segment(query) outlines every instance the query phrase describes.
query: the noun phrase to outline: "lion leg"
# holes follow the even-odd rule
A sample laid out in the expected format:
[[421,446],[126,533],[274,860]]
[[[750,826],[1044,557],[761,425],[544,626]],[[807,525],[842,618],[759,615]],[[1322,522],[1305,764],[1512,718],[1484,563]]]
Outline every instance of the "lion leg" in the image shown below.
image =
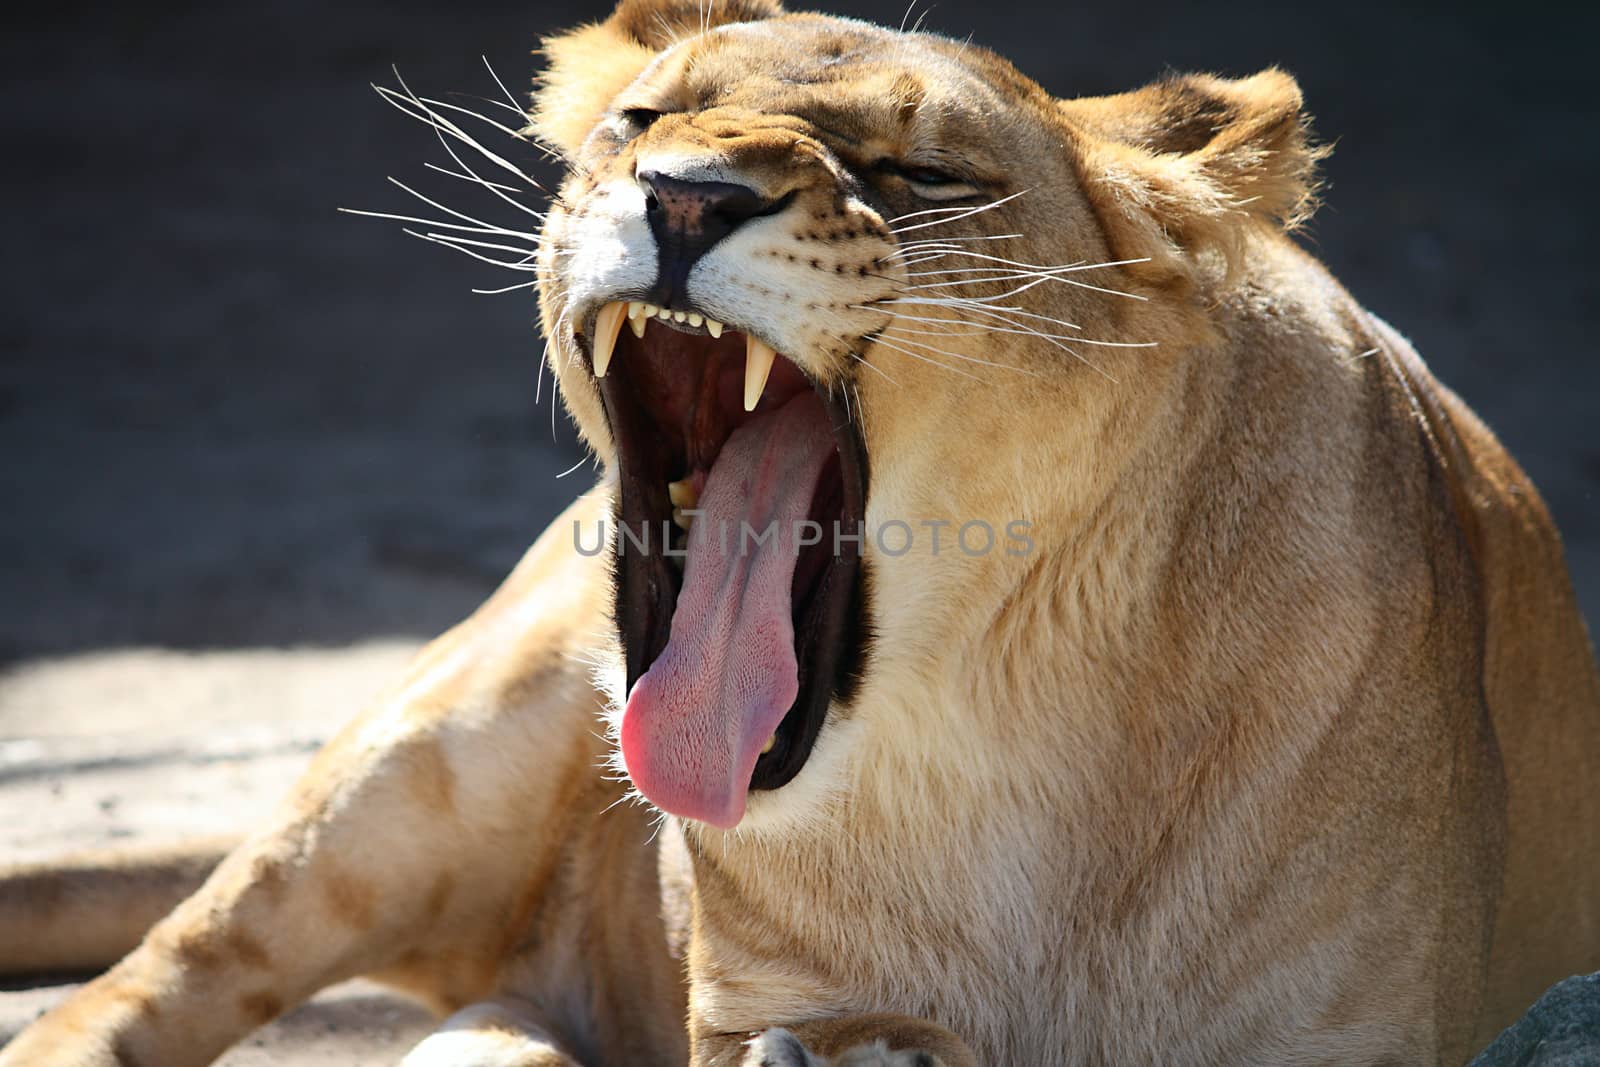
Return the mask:
[[967,1045],[947,1029],[925,1020],[894,1014],[864,1014],[814,1020],[768,1029],[753,1037],[747,1034],[721,1034],[698,1041],[692,1067],[976,1067],[976,1060]]
[[[204,1064],[252,1029],[328,984],[357,974],[381,972],[446,1012],[496,993],[507,961],[540,955],[522,936],[548,912],[548,889],[593,835],[585,831],[617,790],[595,771],[601,742],[594,736],[597,705],[581,644],[604,629],[604,561],[577,558],[565,523],[559,519],[503,587],[474,617],[426,649],[401,684],[328,744],[267,828],[232,853],[197,892],[157,925],[131,955],[23,1032],[0,1056],[2,1067],[80,1064]],[[624,808],[607,825],[619,841],[618,859],[643,864],[643,819]],[[593,495],[573,508],[596,508]]]

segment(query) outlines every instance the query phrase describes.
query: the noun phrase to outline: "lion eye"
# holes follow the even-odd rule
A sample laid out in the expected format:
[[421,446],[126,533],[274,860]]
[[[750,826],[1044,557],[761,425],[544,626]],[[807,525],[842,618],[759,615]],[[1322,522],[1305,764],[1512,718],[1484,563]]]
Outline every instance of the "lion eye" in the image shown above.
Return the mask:
[[877,165],[877,170],[898,178],[907,183],[916,194],[925,199],[936,200],[953,200],[977,195],[979,189],[964,176],[935,166],[884,160]]
[[624,108],[619,115],[635,136],[647,129],[663,116],[664,112],[655,109],[640,107]]
[[912,183],[932,186],[962,183],[960,176],[928,166],[897,164],[894,169],[899,176]]

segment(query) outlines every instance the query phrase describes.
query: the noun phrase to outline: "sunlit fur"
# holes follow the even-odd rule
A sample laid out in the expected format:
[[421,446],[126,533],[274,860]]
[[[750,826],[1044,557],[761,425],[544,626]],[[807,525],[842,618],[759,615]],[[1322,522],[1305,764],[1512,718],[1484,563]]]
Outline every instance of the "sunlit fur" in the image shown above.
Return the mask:
[[[1559,977],[1600,967],[1600,686],[1554,530],[1536,492],[1482,424],[1287,235],[1313,208],[1317,157],[1294,81],[1276,70],[1239,80],[1177,75],[1122,96],[1059,101],[975,45],[818,16],[784,15],[766,1],[625,0],[610,18],[551,39],[529,132],[569,167],[536,235],[526,181],[458,107],[399,88],[390,99],[438,132],[454,173],[521,221],[498,223],[432,198],[411,219],[422,236],[510,269],[539,292],[551,370],[581,431],[608,469],[599,486],[554,524],[492,601],[425,652],[410,675],[332,743],[269,829],[245,844],[128,958],[0,1052],[0,1064],[195,1064],[325,983],[365,970],[402,982],[456,1017],[408,1063],[788,1065],[1461,1062]],[[939,555],[925,531],[905,555],[866,549],[870,641],[852,700],[835,703],[809,764],[729,832],[660,819],[602,767],[621,694],[608,560],[576,555],[570,526],[610,512],[615,452],[580,339],[599,307],[653,278],[653,254],[634,175],[642,160],[796,199],[717,244],[689,278],[690,297],[732,328],[761,336],[849,405],[871,460],[868,523],[949,521]],[[82,873],[34,871],[31,892],[0,896],[0,945],[27,942],[33,966],[87,954],[70,904],[93,907]],[[1027,522],[1028,551],[963,555],[948,540],[969,521]],[[877,159],[947,167],[962,183],[920,190]],[[663,112],[647,129],[626,119],[629,107]],[[489,132],[517,135],[504,107]],[[106,953],[128,947],[97,926]]]

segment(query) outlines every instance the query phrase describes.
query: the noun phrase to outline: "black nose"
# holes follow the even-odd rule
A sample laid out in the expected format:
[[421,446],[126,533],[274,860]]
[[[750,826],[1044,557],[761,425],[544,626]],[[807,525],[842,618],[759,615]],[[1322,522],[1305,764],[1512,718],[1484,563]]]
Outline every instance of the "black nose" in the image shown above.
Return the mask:
[[636,175],[646,192],[647,218],[658,247],[659,277],[649,300],[667,308],[684,299],[684,284],[694,263],[719,241],[751,219],[782,209],[783,201],[769,201],[748,186],[718,181],[688,181],[645,169]]

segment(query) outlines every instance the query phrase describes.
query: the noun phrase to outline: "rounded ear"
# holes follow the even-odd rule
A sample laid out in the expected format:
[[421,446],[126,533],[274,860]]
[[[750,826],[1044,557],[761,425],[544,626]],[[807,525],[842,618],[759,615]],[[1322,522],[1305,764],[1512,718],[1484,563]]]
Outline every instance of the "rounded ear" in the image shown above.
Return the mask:
[[615,95],[641,73],[657,53],[685,39],[725,24],[768,19],[783,14],[778,0],[622,0],[605,22],[588,24],[543,40],[541,50],[548,62],[539,82],[530,116],[530,130],[541,141],[567,157],[578,150]]
[[1254,225],[1290,229],[1307,219],[1315,208],[1316,165],[1329,151],[1313,144],[1295,80],[1280,70],[1272,69],[1238,80],[1202,75],[1175,76],[1129,94],[1064,101],[1059,106],[1072,131],[1087,194],[1096,205],[1118,258],[1150,258],[1150,268],[1164,272],[1192,269],[1197,253],[1220,253],[1230,270],[1237,265],[1245,233]]

